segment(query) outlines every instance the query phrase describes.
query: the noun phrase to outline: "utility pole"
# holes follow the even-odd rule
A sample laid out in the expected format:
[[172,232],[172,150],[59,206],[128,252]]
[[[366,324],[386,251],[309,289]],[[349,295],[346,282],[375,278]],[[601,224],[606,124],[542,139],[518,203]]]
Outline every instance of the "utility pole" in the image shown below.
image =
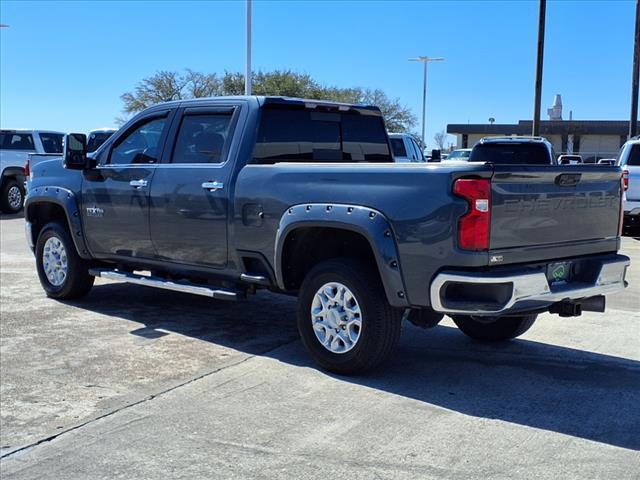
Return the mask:
[[427,66],[428,62],[433,61],[444,61],[445,59],[441,57],[430,57],[422,56],[415,58],[409,59],[409,61],[415,61],[423,63],[423,87],[422,110],[422,133],[421,137],[422,141],[422,149],[426,148],[425,132],[426,130],[426,104],[427,82]]
[[252,95],[252,80],[251,57],[251,50],[252,46],[251,37],[251,27],[252,5],[252,0],[246,0],[246,54],[245,77],[245,95]]
[[632,137],[638,134],[638,105],[640,74],[640,0],[636,0],[636,6],[635,29],[634,49],[632,75],[631,111],[629,129],[629,137]]
[[532,136],[539,136],[540,132],[540,121],[541,99],[543,68],[544,44],[545,28],[546,6],[546,0],[539,0],[539,16],[538,33],[537,58],[535,84],[534,115],[532,125]]

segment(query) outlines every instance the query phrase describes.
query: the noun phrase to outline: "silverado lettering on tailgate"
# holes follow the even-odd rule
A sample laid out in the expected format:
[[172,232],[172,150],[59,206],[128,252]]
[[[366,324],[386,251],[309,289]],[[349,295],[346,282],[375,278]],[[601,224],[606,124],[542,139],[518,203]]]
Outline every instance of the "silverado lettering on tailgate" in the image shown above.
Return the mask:
[[505,212],[514,214],[551,212],[561,210],[597,209],[617,207],[619,203],[619,198],[602,193],[596,194],[592,193],[588,195],[584,194],[575,197],[553,198],[525,199],[504,200]]

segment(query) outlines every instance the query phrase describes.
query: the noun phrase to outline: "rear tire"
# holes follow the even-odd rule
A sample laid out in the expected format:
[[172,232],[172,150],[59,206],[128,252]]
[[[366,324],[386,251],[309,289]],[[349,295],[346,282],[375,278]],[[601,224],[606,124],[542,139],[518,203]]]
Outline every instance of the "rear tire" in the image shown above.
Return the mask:
[[23,208],[24,198],[24,187],[14,178],[5,178],[2,183],[2,187],[0,193],[0,209],[3,213],[10,214],[18,213]]
[[451,316],[454,322],[460,330],[468,336],[479,341],[490,342],[498,342],[512,339],[517,337],[529,330],[537,318],[537,314],[531,314],[529,315],[503,317],[478,317],[463,315]]
[[366,264],[348,259],[336,259],[323,262],[315,266],[306,276],[299,291],[297,323],[302,342],[315,362],[323,369],[342,375],[360,374],[380,364],[390,356],[399,340],[401,328],[401,311],[390,306],[377,271]]
[[66,227],[57,222],[51,222],[44,226],[38,237],[35,250],[37,270],[41,285],[49,297],[59,299],[71,299],[83,297],[91,290],[95,278],[89,274],[89,263],[78,255],[74,244]]

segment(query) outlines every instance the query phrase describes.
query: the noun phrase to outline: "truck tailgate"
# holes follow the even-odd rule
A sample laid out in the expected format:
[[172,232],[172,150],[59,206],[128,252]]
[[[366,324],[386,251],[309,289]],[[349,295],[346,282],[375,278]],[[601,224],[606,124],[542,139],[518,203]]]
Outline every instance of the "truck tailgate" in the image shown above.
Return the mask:
[[492,176],[490,250],[494,250],[572,243],[590,240],[599,240],[618,237],[621,202],[621,172],[618,167],[592,166],[504,166],[496,165]]

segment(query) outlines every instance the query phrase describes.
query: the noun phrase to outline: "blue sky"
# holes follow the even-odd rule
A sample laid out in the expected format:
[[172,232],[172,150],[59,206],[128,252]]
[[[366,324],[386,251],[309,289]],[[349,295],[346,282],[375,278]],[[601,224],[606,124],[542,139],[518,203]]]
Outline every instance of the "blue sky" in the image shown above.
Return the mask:
[[[256,0],[253,8],[253,70],[289,69],[307,73],[323,83],[344,87],[357,86],[383,89],[389,96],[398,97],[420,117],[422,76],[420,66],[406,60],[419,55],[444,56],[446,61],[430,65],[427,116],[427,142],[449,123],[481,123],[493,116],[499,124],[532,117],[538,2],[433,2],[369,1],[345,2],[273,2]],[[119,95],[134,88],[138,80],[159,70],[180,70],[186,68],[207,72],[242,71],[244,67],[244,2],[168,1],[114,2],[37,2],[0,0],[0,23],[11,25],[0,30],[0,125],[4,128],[43,128],[67,131],[84,131],[113,124],[122,107]],[[573,109],[574,119],[627,119],[629,114],[635,2],[631,1],[550,1],[548,5],[542,112],[551,105],[555,93],[562,93],[566,114]]]

